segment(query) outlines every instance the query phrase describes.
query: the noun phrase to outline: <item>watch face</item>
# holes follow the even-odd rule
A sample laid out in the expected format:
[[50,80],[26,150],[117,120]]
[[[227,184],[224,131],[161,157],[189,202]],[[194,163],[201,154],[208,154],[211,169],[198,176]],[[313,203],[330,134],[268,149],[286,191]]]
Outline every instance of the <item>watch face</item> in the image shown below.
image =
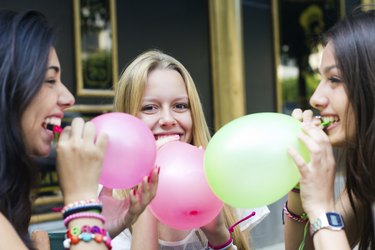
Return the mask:
[[330,225],[335,227],[339,227],[343,226],[343,222],[341,216],[337,213],[327,212],[329,213],[326,213],[329,224]]

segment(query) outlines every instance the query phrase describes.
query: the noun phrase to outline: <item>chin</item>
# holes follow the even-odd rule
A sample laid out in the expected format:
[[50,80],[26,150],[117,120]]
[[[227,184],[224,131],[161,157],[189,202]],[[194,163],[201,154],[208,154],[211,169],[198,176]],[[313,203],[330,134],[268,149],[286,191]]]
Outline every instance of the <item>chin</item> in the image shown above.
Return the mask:
[[51,152],[51,146],[46,146],[42,148],[40,148],[38,149],[33,152],[32,155],[34,157],[44,158],[49,156]]

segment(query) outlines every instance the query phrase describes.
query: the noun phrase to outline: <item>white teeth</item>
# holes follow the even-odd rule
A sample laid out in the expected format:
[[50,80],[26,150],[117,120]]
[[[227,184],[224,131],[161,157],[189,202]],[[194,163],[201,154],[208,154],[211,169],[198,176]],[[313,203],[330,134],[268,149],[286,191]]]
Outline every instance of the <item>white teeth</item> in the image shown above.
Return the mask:
[[50,117],[46,118],[44,122],[46,123],[44,124],[50,124],[54,125],[61,126],[61,119],[56,117]]
[[179,135],[178,134],[175,134],[171,135],[166,135],[156,136],[156,140],[162,140],[172,137],[178,137],[179,139]]
[[340,121],[338,120],[340,119],[336,116],[323,116],[325,117],[321,117],[321,120],[324,122],[328,122],[332,123]]

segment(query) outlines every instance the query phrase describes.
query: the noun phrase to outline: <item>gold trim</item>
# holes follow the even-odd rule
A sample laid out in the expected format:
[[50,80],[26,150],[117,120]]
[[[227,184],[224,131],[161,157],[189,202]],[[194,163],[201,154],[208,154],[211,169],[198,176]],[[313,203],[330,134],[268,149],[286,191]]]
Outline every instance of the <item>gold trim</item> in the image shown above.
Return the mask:
[[246,112],[245,86],[242,29],[242,6],[240,0],[209,0],[210,33],[211,37],[211,54],[214,114],[214,128],[217,130],[230,121],[238,117],[243,116]]
[[54,203],[63,203],[64,201],[63,196],[61,195],[58,195],[54,196],[45,196],[39,197],[33,202],[33,206],[37,206],[49,204]]
[[50,221],[59,220],[63,219],[63,217],[61,213],[59,212],[53,212],[49,213],[45,213],[37,215],[32,215],[30,220],[30,224],[32,224],[44,222]]
[[116,0],[109,0],[111,28],[112,38],[112,74],[113,84],[112,82],[113,90],[101,90],[85,89],[84,86],[82,72],[82,63],[81,56],[82,58],[81,45],[81,40],[80,17],[80,0],[72,0],[74,9],[74,24],[75,46],[75,56],[76,70],[77,92],[77,96],[105,97],[113,97],[117,85],[118,79],[118,67],[117,44],[117,28],[116,5]]
[[276,98],[277,112],[281,112],[282,110],[282,90],[281,81],[279,77],[278,71],[278,67],[280,64],[280,35],[279,30],[280,32],[279,19],[279,9],[278,0],[272,0],[272,9],[273,27],[274,55],[274,72],[276,87]]
[[113,105],[111,104],[107,104],[105,105],[75,105],[65,110],[67,112],[73,112],[92,113],[98,113],[103,112],[101,113],[111,112],[113,109]]

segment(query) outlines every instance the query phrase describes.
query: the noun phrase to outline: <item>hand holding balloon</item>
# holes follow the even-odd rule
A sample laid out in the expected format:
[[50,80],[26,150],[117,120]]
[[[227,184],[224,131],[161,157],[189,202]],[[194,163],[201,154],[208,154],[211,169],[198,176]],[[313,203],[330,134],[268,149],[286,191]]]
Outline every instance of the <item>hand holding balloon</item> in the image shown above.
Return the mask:
[[117,188],[121,189],[130,188],[140,183],[143,177],[149,175],[154,166],[156,155],[156,148],[154,136],[148,127],[139,119],[131,115],[124,113],[115,112],[111,113],[107,113],[96,117],[91,121],[95,124],[97,133],[104,132],[109,136],[108,145],[105,153],[102,173],[100,179],[100,183],[109,188]]

